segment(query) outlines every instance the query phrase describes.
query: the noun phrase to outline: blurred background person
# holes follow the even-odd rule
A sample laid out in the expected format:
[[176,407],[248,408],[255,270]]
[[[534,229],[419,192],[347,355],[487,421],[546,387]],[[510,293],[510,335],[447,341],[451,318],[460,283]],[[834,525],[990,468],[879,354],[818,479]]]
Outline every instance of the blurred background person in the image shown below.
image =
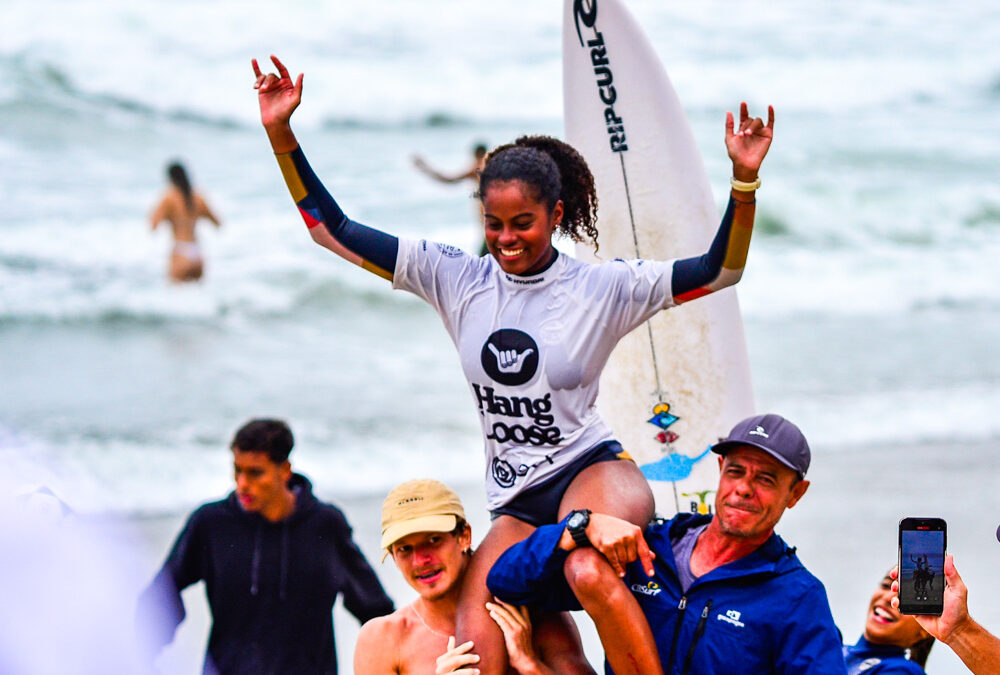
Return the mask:
[[170,184],[150,216],[151,229],[155,230],[162,222],[167,221],[171,226],[174,243],[169,259],[168,276],[174,282],[196,281],[202,277],[204,269],[203,257],[195,236],[195,229],[198,219],[205,218],[218,228],[222,224],[200,194],[194,191],[184,166],[178,162],[172,162],[167,168],[167,174]]

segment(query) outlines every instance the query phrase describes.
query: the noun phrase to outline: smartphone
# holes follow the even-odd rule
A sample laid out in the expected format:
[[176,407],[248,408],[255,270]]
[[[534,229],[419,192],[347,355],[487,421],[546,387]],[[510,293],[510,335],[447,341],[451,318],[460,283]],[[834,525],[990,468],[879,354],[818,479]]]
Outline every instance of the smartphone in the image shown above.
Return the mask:
[[947,528],[946,522],[939,518],[903,518],[899,523],[898,549],[899,553],[899,610],[902,614],[921,615],[941,615],[943,608],[943,594],[945,586],[944,563],[946,550]]

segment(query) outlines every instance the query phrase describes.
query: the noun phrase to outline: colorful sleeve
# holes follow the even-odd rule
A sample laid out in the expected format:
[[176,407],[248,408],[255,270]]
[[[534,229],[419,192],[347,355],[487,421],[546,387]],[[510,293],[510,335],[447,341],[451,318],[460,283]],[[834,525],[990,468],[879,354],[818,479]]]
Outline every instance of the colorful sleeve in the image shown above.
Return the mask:
[[674,265],[672,275],[672,290],[675,302],[679,304],[699,298],[737,283],[745,265],[753,226],[755,203],[738,201],[730,197],[728,206],[714,240],[708,252],[702,256],[677,260]]
[[353,221],[347,217],[312,170],[301,148],[297,148],[289,153],[276,154],[276,158],[287,186],[309,230],[323,225],[336,242],[335,252],[346,259],[379,276],[392,281],[398,249],[398,241],[395,237]]

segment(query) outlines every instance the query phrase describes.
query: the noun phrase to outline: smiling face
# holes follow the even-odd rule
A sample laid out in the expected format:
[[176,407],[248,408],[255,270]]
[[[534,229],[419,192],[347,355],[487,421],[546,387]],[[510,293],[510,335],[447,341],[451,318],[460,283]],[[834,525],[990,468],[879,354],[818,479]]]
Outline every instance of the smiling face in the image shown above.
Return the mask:
[[471,528],[467,523],[458,535],[448,532],[419,532],[405,536],[393,543],[390,551],[396,565],[409,585],[422,597],[427,600],[435,600],[449,594],[456,594],[460,591],[461,581],[470,556],[463,553],[471,547]]
[[892,597],[891,588],[892,579],[886,575],[873,595],[869,604],[864,631],[865,638],[874,644],[892,645],[904,648],[908,648],[928,636],[913,616],[903,615],[897,610],[892,607],[890,601]]
[[531,190],[521,180],[495,181],[489,185],[482,199],[485,223],[485,237],[487,248],[506,273],[516,275],[532,274],[541,270],[551,259],[554,252],[551,239],[563,216],[563,204],[559,200],[550,212],[546,205],[534,197]]
[[809,481],[799,480],[796,473],[769,454],[751,446],[739,446],[720,458],[720,480],[715,502],[716,512],[715,520],[724,534],[735,538],[762,542],[769,537],[785,509],[794,506],[808,488]]

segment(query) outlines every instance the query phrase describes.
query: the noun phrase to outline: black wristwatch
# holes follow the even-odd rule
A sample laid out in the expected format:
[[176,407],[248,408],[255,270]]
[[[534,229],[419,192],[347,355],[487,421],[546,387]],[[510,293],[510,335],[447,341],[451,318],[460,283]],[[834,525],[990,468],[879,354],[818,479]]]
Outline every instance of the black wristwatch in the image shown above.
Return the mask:
[[591,543],[586,534],[586,528],[590,521],[590,515],[592,512],[588,509],[581,509],[572,512],[567,522],[567,530],[578,547],[590,547]]

